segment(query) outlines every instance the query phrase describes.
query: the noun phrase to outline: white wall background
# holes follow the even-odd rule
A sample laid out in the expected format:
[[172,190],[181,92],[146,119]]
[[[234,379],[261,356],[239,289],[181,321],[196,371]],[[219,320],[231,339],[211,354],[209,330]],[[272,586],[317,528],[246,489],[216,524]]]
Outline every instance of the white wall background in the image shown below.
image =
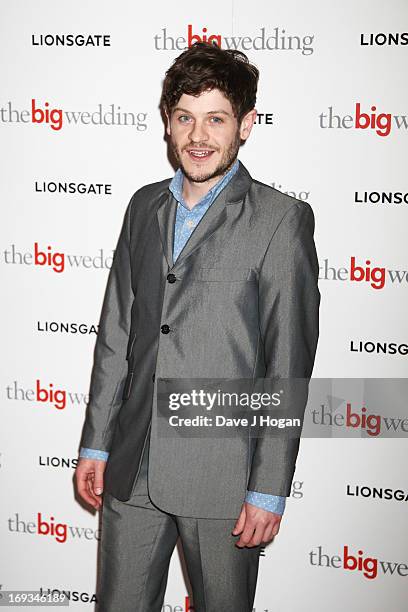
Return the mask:
[[[385,287],[376,290],[367,282],[321,279],[321,331],[314,373],[315,377],[405,377],[407,372],[407,273],[406,232],[408,215],[407,130],[393,125],[388,136],[379,136],[374,129],[321,129],[320,114],[353,115],[358,101],[363,112],[407,114],[407,33],[405,44],[361,45],[361,34],[402,34],[406,31],[408,4],[402,0],[276,2],[219,1],[155,3],[38,0],[34,3],[15,0],[1,6],[0,162],[2,311],[0,322],[4,361],[1,373],[0,486],[1,589],[60,589],[70,592],[72,610],[93,611],[96,564],[98,517],[82,507],[74,497],[73,476],[88,389],[94,343],[108,268],[68,265],[68,255],[112,257],[126,205],[134,191],[144,184],[172,176],[158,106],[163,74],[181,50],[155,49],[155,38],[166,27],[167,36],[186,38],[188,23],[196,33],[257,37],[262,33],[305,37],[311,50],[246,50],[247,55],[261,70],[257,108],[259,113],[273,113],[273,124],[257,124],[239,156],[254,177],[309,201],[317,217],[315,237],[320,264],[350,269],[350,259],[401,272],[401,282],[392,282],[387,272]],[[255,610],[273,612],[362,610],[400,612],[406,609],[408,571],[398,564],[408,563],[407,501],[347,496],[347,484],[407,490],[406,440],[307,440],[302,441],[292,496],[287,505],[279,536],[261,559]],[[64,121],[60,130],[26,120],[9,122],[8,109],[30,111],[32,98],[38,106],[90,113],[113,104],[124,111],[146,113],[146,131],[131,126],[71,125]],[[368,580],[363,573],[311,563],[311,551],[343,558],[343,546],[352,554],[391,562],[395,570]],[[45,34],[107,34],[111,46],[44,46],[32,44]],[[172,559],[164,611],[184,610],[185,588],[177,552]],[[111,196],[38,192],[42,183],[111,184]],[[69,535],[65,543],[36,533],[38,512],[47,521],[81,528],[81,537]],[[43,387],[65,390],[75,396],[64,408],[34,399],[37,379]],[[50,266],[31,265],[36,241],[41,249],[65,254],[65,270],[59,273]],[[355,203],[355,192],[402,192],[406,203]],[[360,342],[397,343],[397,354],[351,351]],[[84,334],[60,331],[63,324],[84,324]],[[58,331],[44,331],[53,321]]]

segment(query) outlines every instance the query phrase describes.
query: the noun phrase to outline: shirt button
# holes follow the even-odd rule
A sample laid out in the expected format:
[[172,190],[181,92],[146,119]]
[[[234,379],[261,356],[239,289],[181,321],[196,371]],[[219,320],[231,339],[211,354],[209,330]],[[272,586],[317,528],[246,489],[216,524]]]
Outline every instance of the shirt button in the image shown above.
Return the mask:
[[190,220],[191,221],[187,221],[187,226],[190,227],[190,228],[195,226],[195,225],[194,221]]
[[177,278],[176,277],[173,273],[169,273],[167,276],[167,280],[169,283],[173,283],[176,282]]
[[169,325],[165,324],[164,323],[161,327],[161,331],[163,334],[167,334],[170,332],[170,328]]

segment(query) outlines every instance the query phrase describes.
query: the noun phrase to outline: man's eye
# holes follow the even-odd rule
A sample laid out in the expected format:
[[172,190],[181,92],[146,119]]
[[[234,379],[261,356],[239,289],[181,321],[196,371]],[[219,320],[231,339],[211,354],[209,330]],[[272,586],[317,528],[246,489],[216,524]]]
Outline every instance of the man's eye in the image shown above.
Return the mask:
[[[182,115],[178,117],[178,121],[182,123],[186,123],[187,122],[191,119],[189,116],[186,115]],[[213,116],[209,119],[214,123],[223,123],[223,119],[219,117]]]

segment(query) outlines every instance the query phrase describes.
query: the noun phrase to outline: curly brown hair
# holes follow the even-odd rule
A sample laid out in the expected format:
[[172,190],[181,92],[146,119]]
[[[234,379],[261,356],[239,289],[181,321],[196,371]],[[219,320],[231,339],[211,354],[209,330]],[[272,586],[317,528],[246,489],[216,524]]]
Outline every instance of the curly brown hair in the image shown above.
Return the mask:
[[241,51],[230,49],[222,49],[216,45],[205,42],[196,42],[175,59],[165,75],[160,103],[160,108],[166,111],[169,116],[183,94],[199,96],[203,91],[214,89],[220,90],[230,102],[239,124],[246,113],[255,108],[259,72],[258,68],[250,63],[246,55]]

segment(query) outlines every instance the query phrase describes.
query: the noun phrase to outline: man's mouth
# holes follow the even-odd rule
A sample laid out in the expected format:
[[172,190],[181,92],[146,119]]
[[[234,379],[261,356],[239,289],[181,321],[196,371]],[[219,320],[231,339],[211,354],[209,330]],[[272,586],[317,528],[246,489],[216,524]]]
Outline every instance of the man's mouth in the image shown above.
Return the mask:
[[187,153],[189,154],[190,158],[196,161],[199,160],[207,160],[214,152],[213,150],[207,149],[187,149]]

